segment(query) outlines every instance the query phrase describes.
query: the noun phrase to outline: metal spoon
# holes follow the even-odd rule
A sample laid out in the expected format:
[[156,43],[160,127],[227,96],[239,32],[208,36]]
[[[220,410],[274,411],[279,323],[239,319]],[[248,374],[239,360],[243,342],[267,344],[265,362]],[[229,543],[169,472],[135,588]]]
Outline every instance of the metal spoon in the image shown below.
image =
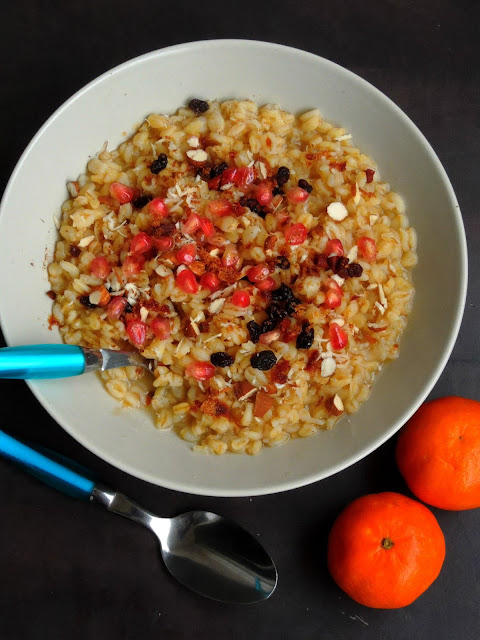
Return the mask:
[[269,555],[254,537],[236,524],[216,514],[205,511],[191,511],[172,518],[161,518],[152,514],[124,495],[95,482],[85,476],[85,470],[75,463],[49,451],[48,456],[16,440],[0,430],[0,454],[17,463],[34,476],[69,495],[100,503],[109,510],[142,524],[154,532],[160,543],[162,556],[168,571],[183,585],[200,594],[218,601],[243,604],[259,602],[268,598],[277,587],[277,571]]
[[70,377],[97,370],[105,370],[119,367],[132,366],[140,366],[151,371],[155,366],[154,361],[142,357],[138,352],[120,351],[105,349],[89,349],[74,345],[62,344],[42,344],[0,348],[0,378],[21,379],[41,379]]

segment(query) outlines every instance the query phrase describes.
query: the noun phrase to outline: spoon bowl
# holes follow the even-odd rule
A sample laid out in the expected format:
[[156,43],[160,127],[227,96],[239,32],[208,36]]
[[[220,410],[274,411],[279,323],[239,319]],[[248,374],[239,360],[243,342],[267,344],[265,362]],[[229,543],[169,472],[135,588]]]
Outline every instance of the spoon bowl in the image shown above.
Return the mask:
[[181,584],[198,593],[212,599],[224,602],[240,604],[256,603],[268,598],[277,586],[277,571],[269,555],[254,537],[235,523],[214,513],[206,511],[190,511],[171,518],[162,518],[154,515],[125,496],[100,485],[95,485],[90,498],[106,506],[108,510],[140,523],[153,531],[159,540],[163,559],[168,570]]
[[226,602],[247,604],[261,601],[268,598],[273,592],[277,583],[277,572],[271,559],[256,539],[235,523],[213,513],[204,511],[192,511],[178,516],[168,521],[168,534],[160,538],[163,558],[167,568],[174,577],[187,587],[210,598]]

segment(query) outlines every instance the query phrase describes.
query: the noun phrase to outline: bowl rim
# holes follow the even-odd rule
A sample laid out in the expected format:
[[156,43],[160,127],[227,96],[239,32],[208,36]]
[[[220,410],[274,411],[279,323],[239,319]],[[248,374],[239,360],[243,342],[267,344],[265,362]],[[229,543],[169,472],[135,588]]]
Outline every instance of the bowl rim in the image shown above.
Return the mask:
[[[304,487],[336,474],[363,459],[383,444],[396,433],[422,404],[440,377],[451,355],[461,326],[466,300],[468,281],[468,256],[465,230],[458,201],[446,171],[428,140],[413,121],[386,95],[365,79],[346,68],[321,56],[298,48],[276,43],[251,39],[234,39],[226,38],[189,41],[148,52],[127,60],[109,69],[83,86],[62,103],[43,124],[29,142],[17,162],[6,185],[0,204],[0,216],[17,176],[21,170],[25,160],[35,143],[60,115],[82,96],[109,77],[120,71],[131,68],[148,60],[182,52],[223,47],[244,47],[253,46],[267,50],[287,53],[312,61],[320,61],[338,74],[348,77],[351,82],[365,86],[381,101],[387,105],[419,139],[445,185],[456,228],[460,247],[460,280],[457,298],[455,320],[450,329],[444,351],[436,367],[417,395],[417,400],[406,409],[391,427],[371,443],[332,467],[294,480],[287,480],[248,491],[218,488],[215,492],[199,489],[183,482],[160,481],[153,474],[139,470],[115,457],[94,445],[64,422],[33,380],[26,381],[29,388],[36,398],[58,424],[80,444],[106,462],[134,477],[168,489],[196,495],[220,497],[238,497],[268,495]],[[12,344],[2,321],[2,311],[0,308],[0,323],[6,343]]]

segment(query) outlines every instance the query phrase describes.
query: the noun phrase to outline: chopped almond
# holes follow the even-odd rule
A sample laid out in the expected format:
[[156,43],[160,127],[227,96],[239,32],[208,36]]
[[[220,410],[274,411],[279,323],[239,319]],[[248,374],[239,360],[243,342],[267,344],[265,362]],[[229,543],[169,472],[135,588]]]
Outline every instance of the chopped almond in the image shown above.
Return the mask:
[[104,285],[99,286],[94,288],[90,294],[89,299],[90,303],[102,307],[107,306],[111,298],[110,294]]
[[259,418],[263,418],[268,411],[273,407],[274,401],[270,396],[270,395],[262,391],[259,391],[256,396],[255,401],[254,412],[254,416]]
[[336,394],[335,396],[328,398],[325,402],[325,406],[328,412],[332,415],[337,416],[341,415],[344,411],[344,406],[342,401],[340,397]]
[[189,161],[192,166],[197,167],[201,167],[205,165],[208,159],[207,153],[202,149],[190,149],[186,154]]
[[201,261],[195,260],[189,266],[190,270],[197,276],[202,276],[205,272],[205,263]]
[[251,391],[256,388],[247,381],[245,380],[235,384],[233,388],[235,397],[238,399],[240,399],[245,396]]
[[282,360],[272,369],[271,379],[272,383],[277,384],[285,384],[288,380],[288,374],[290,370],[290,362],[287,360]]

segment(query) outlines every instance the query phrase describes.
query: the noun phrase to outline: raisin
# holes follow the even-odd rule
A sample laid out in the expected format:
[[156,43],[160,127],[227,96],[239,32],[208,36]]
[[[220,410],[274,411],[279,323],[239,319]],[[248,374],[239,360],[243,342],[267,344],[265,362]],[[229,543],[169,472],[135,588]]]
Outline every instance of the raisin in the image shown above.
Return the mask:
[[328,256],[327,261],[328,266],[335,274],[335,270],[338,262],[340,258],[340,256],[336,255],[331,255],[333,256]]
[[199,99],[192,99],[189,103],[188,105],[191,110],[198,116],[200,114],[205,112],[209,109],[209,105],[206,101]]
[[201,180],[208,182],[210,179],[210,175],[212,168],[210,163],[206,163],[205,165],[198,167],[192,167],[194,170],[196,175],[199,175]]
[[314,265],[322,269],[327,269],[329,266],[329,259],[327,255],[325,254],[315,254],[313,258]]
[[95,308],[98,306],[90,302],[89,297],[90,296],[86,295],[78,298],[79,302],[84,306],[88,308]]
[[133,306],[131,304],[127,302],[127,304],[124,310],[124,313],[132,313],[133,309]]
[[147,205],[153,198],[153,196],[145,194],[132,201],[132,203],[135,208],[140,209]]
[[248,198],[244,196],[239,200],[239,205],[250,208],[251,211],[259,215],[264,218],[266,214],[263,216],[263,209],[261,205],[253,198]]
[[279,301],[288,301],[294,298],[293,291],[286,285],[284,283],[277,289],[272,291],[271,294],[272,300]]
[[209,174],[209,178],[212,179],[220,175],[227,169],[228,169],[228,166],[226,162],[222,162],[222,163],[216,166],[211,169]]
[[307,325],[302,328],[302,330],[297,337],[296,344],[296,349],[307,349],[311,348],[314,340],[314,331],[313,327]]
[[78,246],[71,244],[70,247],[70,253],[73,257],[77,257],[80,255],[81,251],[81,250]]
[[347,273],[348,277],[359,277],[361,276],[363,272],[363,268],[360,264],[356,263],[352,263],[347,266]]
[[341,256],[337,256],[336,255],[328,257],[328,264],[335,274],[336,274],[344,278],[348,276],[347,272],[348,258]]
[[306,191],[310,194],[313,190],[313,186],[308,183],[305,179],[300,179],[298,182],[298,187],[299,187]]
[[290,170],[286,167],[285,166],[281,166],[277,171],[275,178],[279,187],[284,186],[288,181],[290,177]]
[[260,370],[265,371],[269,370],[274,367],[277,362],[277,359],[273,351],[268,350],[264,350],[252,356],[250,361],[252,367]]
[[160,153],[157,159],[152,163],[150,167],[150,171],[154,174],[158,174],[159,173],[166,168],[166,167],[168,163],[168,159],[165,153]]
[[273,196],[282,195],[284,195],[285,191],[280,188],[281,187],[275,186],[272,192]]
[[271,331],[276,327],[277,321],[274,319],[270,317],[263,321],[261,327],[261,332],[262,334],[267,333]]
[[176,224],[173,222],[166,222],[161,224],[158,228],[160,235],[171,236],[173,236],[176,230]]
[[375,172],[376,171],[371,169],[367,169],[365,170],[366,178],[366,182],[367,184],[372,183]]
[[281,255],[276,257],[275,262],[276,266],[283,270],[289,269],[290,267],[290,263],[286,256]]
[[50,291],[47,291],[47,295],[50,299],[55,300],[57,297],[57,293],[52,290],[48,290]]
[[301,299],[295,298],[291,299],[293,300],[288,301],[286,305],[285,306],[285,311],[286,311],[288,315],[293,315],[295,312],[297,304],[298,305],[302,303]]
[[247,328],[249,332],[251,341],[256,344],[259,340],[259,338],[262,332],[261,326],[254,321],[253,320],[247,323]]
[[278,303],[274,302],[265,309],[269,317],[276,322],[278,322],[285,318],[288,314],[286,310]]
[[210,355],[210,360],[213,365],[220,368],[227,367],[231,366],[234,362],[234,357],[225,352],[217,352]]

